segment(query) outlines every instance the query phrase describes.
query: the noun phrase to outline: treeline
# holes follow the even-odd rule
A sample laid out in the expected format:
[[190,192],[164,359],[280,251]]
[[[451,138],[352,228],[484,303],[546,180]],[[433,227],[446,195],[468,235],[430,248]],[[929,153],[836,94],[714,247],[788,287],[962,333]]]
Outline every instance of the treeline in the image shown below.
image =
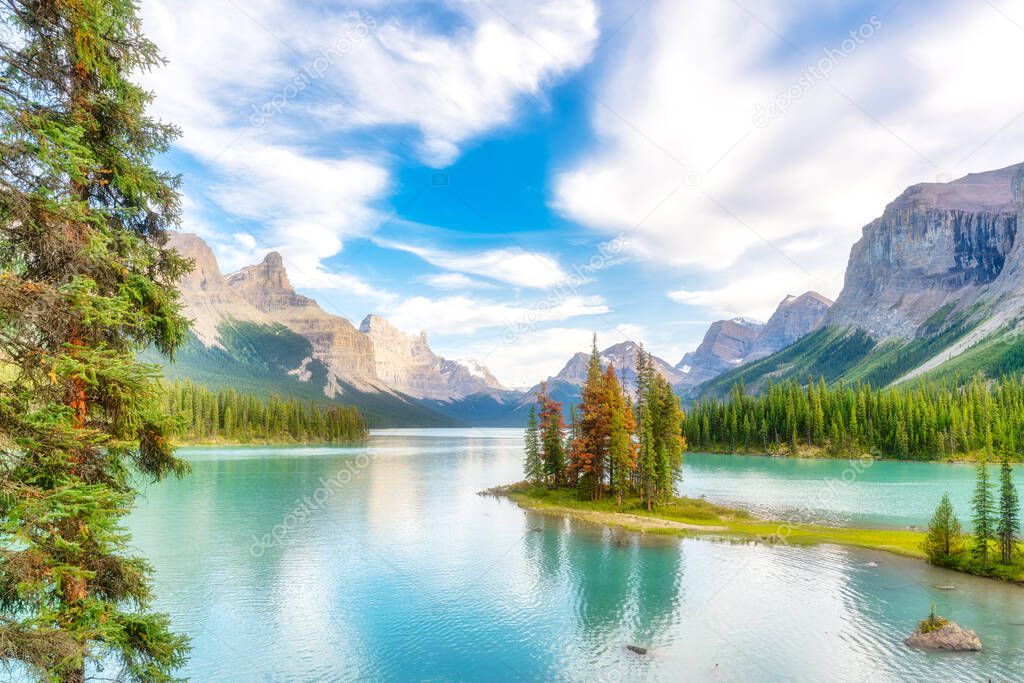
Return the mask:
[[165,385],[164,404],[167,413],[176,419],[178,437],[188,442],[340,442],[365,438],[367,431],[365,421],[359,410],[351,406],[325,405],[272,395],[264,397],[228,389],[213,390],[186,380]]
[[757,396],[748,396],[741,384],[734,387],[728,400],[697,400],[684,424],[684,432],[692,450],[747,452],[797,451],[811,446],[838,456],[853,451],[870,452],[883,457],[930,460],[973,453],[1008,454],[1017,459],[1024,448],[1024,383],[1016,376],[986,382],[977,377],[966,386],[922,382],[878,391],[866,384],[826,386],[823,379],[802,384],[793,380],[769,386]]
[[580,403],[572,408],[567,426],[561,404],[550,399],[543,383],[535,407],[531,407],[525,438],[525,473],[531,484],[552,487],[575,487],[583,499],[596,500],[613,491],[621,505],[624,496],[638,496],[648,509],[674,495],[674,483],[680,473],[685,445],[681,427],[683,416],[678,399],[668,382],[655,371],[650,356],[642,351],[637,354],[637,392],[635,401],[625,392],[612,365],[602,372],[595,338]]

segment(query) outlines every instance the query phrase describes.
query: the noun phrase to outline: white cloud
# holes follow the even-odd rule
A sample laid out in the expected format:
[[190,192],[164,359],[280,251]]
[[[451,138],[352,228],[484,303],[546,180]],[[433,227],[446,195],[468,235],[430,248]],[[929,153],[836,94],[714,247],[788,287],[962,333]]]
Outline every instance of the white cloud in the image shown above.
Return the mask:
[[[1004,129],[989,145],[980,145],[1024,110],[1024,90],[1007,86],[1013,66],[1024,62],[1020,28],[983,3],[946,3],[925,8],[905,3],[883,19],[883,26],[835,67],[830,78],[815,83],[764,129],[754,125],[755,109],[787,91],[806,67],[819,63],[825,47],[841,47],[842,34],[831,44],[807,45],[798,32],[824,10],[819,3],[770,0],[749,8],[756,18],[734,3],[711,0],[655,1],[615,39],[629,48],[610,64],[594,91],[603,104],[592,103],[591,122],[599,143],[554,178],[554,206],[566,216],[606,234],[631,229],[631,248],[650,261],[681,266],[706,281],[725,269],[749,274],[740,284],[702,285],[675,298],[748,315],[763,313],[798,281],[833,280],[844,268],[849,248],[862,228],[909,184],[1019,163],[1024,145],[1024,118]],[[1024,1],[1000,4],[1006,15],[1024,17]],[[800,43],[806,54],[794,52],[764,24]],[[834,2],[859,23],[857,2]]]
[[[175,147],[191,155],[201,168],[185,178],[186,208],[184,229],[199,232],[210,240],[229,271],[252,262],[268,248],[282,252],[299,281],[322,282],[324,288],[351,287],[351,293],[389,302],[394,297],[352,277],[329,272],[320,262],[342,251],[348,239],[369,234],[383,218],[374,207],[392,190],[389,167],[394,139],[388,132],[367,131],[346,151],[328,146],[340,130],[409,124],[422,134],[422,153],[437,164],[451,162],[464,141],[511,120],[520,101],[586,61],[596,34],[596,10],[591,0],[571,0],[554,9],[546,3],[494,2],[490,5],[451,0],[441,10],[458,19],[459,29],[443,35],[417,16],[425,7],[414,2],[382,3],[368,1],[334,12],[283,0],[258,0],[240,5],[202,0],[147,0],[142,7],[144,29],[169,60],[169,65],[142,75],[143,84],[158,94],[152,113],[181,127],[184,134]],[[510,252],[486,254],[466,265],[468,273],[493,266],[492,277],[510,282],[517,266],[535,274],[552,263],[549,257]],[[254,224],[248,239],[228,238],[242,221]],[[365,33],[354,32],[360,16],[372,30]],[[326,70],[317,70],[324,53],[331,55]],[[264,106],[283,97],[268,116]],[[530,38],[545,44],[554,56],[539,48]],[[226,217],[231,225],[213,225]]]
[[775,267],[750,263],[745,258],[735,270],[745,274],[739,277],[715,278],[704,288],[682,288],[666,292],[667,296],[675,302],[705,309],[710,314],[720,318],[747,317],[764,321],[769,318],[786,294],[799,295],[811,289],[834,300],[842,286],[842,279],[838,277],[829,280],[813,278],[797,269],[787,268],[783,265]]
[[471,334],[490,328],[491,333],[480,333],[483,339],[493,338],[494,342],[526,336],[542,324],[583,316],[602,315],[611,312],[600,296],[570,296],[553,301],[539,301],[535,305],[513,304],[475,299],[462,295],[434,299],[420,296],[405,299],[384,309],[389,320],[398,327],[408,332],[424,330],[430,333]]
[[523,388],[531,387],[542,380],[558,373],[573,354],[580,351],[589,352],[593,328],[582,328],[553,327],[532,332],[519,338],[513,343],[493,342],[488,339],[476,341],[472,346],[448,349],[440,348],[441,353],[470,355],[481,360],[505,386]]
[[516,286],[536,288],[547,288],[566,280],[567,276],[553,256],[541,253],[527,251],[517,247],[474,252],[457,252],[417,246],[376,238],[375,242],[381,246],[411,253],[431,264],[447,270],[478,275]]
[[[368,38],[326,74],[332,85],[349,96],[352,107],[347,107],[348,125],[357,126],[386,124],[416,126],[422,135],[419,152],[427,162],[440,167],[449,164],[458,154],[460,148],[468,139],[513,120],[524,96],[539,96],[544,85],[586,63],[598,34],[596,6],[592,0],[567,0],[557,3],[534,0],[493,0],[486,2],[455,0],[444,3],[446,11],[453,12],[463,26],[447,35],[432,31],[422,22],[401,14],[407,3],[398,2],[388,15],[375,19],[380,23]],[[333,34],[329,23],[305,37],[304,43],[312,48]]]
[[460,273],[441,273],[423,276],[419,279],[438,290],[462,290],[469,289],[488,288],[494,286],[473,278],[468,277]]

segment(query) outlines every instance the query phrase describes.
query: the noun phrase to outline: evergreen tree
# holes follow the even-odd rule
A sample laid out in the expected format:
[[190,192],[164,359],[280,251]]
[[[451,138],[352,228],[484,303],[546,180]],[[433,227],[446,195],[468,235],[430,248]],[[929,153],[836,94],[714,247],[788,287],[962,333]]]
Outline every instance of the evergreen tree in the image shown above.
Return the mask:
[[942,564],[948,561],[963,550],[963,536],[961,526],[955,514],[947,492],[943,497],[929,524],[926,538],[923,544],[923,548],[929,560],[937,564]]
[[605,376],[602,372],[600,358],[595,335],[593,341],[587,376],[581,390],[581,399],[579,407],[579,418],[574,424],[570,453],[570,471],[577,478],[581,496],[596,500],[602,496],[608,462],[610,418]]
[[637,466],[637,449],[632,437],[635,427],[632,408],[624,395],[620,384],[611,367],[605,375],[605,381],[609,418],[609,455],[611,478],[611,484],[615,490],[618,505],[621,507],[624,495],[631,486],[633,474]]
[[981,457],[976,467],[976,488],[972,499],[973,515],[972,519],[975,543],[973,550],[974,556],[987,568],[989,560],[989,545],[995,536],[995,507],[992,489],[987,467],[987,458]]
[[166,681],[185,658],[188,641],[170,631],[166,616],[150,613],[149,567],[132,553],[122,522],[134,499],[132,467],[153,478],[186,471],[169,446],[170,424],[159,415],[157,369],[137,363],[135,354],[147,345],[169,355],[183,341],[187,326],[180,313],[174,284],[188,267],[166,244],[166,230],[178,221],[177,179],[152,168],[153,157],[167,150],[177,131],[146,116],[151,96],[129,78],[160,63],[158,51],[143,35],[134,3],[91,0],[8,0],[1,5],[4,29],[0,102],[0,357],[11,372],[0,373],[0,590],[0,660],[23,663],[43,680],[83,682],[87,661],[122,665],[118,680]]
[[541,451],[545,477],[549,485],[558,486],[565,482],[567,477],[567,463],[564,442],[564,421],[561,404],[549,398],[546,389],[546,383],[542,383],[537,399],[539,410],[539,426],[541,441]]
[[531,406],[528,418],[525,434],[525,454],[524,473],[529,482],[536,485],[542,481],[544,476],[544,465],[541,454],[540,438],[535,406]]
[[1000,504],[997,534],[1001,552],[1001,557],[1003,564],[1011,564],[1020,525],[1019,518],[1019,498],[1013,482],[1013,473],[1008,459],[1004,458],[1002,462],[1000,477]]

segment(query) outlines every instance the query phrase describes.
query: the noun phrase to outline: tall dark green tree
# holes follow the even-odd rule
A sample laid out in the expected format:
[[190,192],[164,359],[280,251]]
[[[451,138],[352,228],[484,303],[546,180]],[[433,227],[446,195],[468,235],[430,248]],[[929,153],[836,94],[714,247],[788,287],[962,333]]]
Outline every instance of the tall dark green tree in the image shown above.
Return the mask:
[[944,564],[963,551],[964,544],[961,526],[956,516],[951,502],[946,492],[929,523],[926,537],[923,544],[923,548],[929,560],[936,564]]
[[972,500],[974,536],[974,546],[972,551],[976,559],[980,561],[984,567],[988,567],[990,544],[995,538],[995,502],[987,465],[987,458],[981,457],[976,466],[976,486]]
[[544,465],[541,452],[541,444],[535,406],[531,406],[524,437],[525,441],[525,450],[524,473],[528,481],[533,484],[537,484],[544,480]]
[[551,399],[547,394],[546,383],[542,383],[537,399],[539,410],[539,428],[541,443],[541,451],[545,477],[549,485],[556,486],[565,483],[567,476],[567,459],[564,440],[565,436],[565,427],[561,404]]
[[137,363],[136,352],[147,345],[169,354],[182,342],[187,326],[179,311],[174,284],[188,267],[166,244],[166,231],[179,218],[177,179],[153,169],[152,158],[167,149],[177,130],[153,120],[145,111],[152,97],[129,78],[162,62],[155,47],[143,36],[136,6],[128,0],[1,0],[3,34],[0,44],[0,399],[0,660],[26,666],[41,680],[82,682],[89,662],[103,661],[109,677],[138,681],[167,681],[186,656],[187,640],[170,632],[166,616],[148,612],[151,598],[148,563],[132,554],[122,521],[134,502],[133,469],[155,478],[186,471],[168,443],[168,425],[158,412],[157,369]]
[[1020,529],[1019,512],[1019,498],[1013,480],[1013,473],[1008,459],[1004,458],[1002,462],[1000,476],[1000,492],[999,519],[996,531],[1000,547],[1002,564],[1011,564],[1018,534]]

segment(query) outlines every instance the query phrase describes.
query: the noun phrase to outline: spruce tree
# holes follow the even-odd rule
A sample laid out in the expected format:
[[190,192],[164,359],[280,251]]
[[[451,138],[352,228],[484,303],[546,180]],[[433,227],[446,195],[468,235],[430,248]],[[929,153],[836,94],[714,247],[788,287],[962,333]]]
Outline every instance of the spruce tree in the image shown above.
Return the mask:
[[973,514],[972,521],[974,532],[975,545],[972,551],[976,559],[980,560],[984,568],[988,566],[989,558],[989,544],[995,537],[995,503],[985,457],[981,457],[976,467],[976,486],[972,501]]
[[1013,482],[1013,474],[1008,458],[1003,458],[1000,476],[1000,493],[999,518],[997,533],[1003,564],[1011,564],[1020,526],[1019,517],[1019,498]]
[[535,406],[531,406],[528,418],[525,434],[525,453],[524,472],[528,481],[533,484],[538,484],[543,480],[544,472],[544,465],[542,460],[540,438]]
[[929,560],[934,563],[939,564],[945,563],[963,550],[963,536],[961,526],[956,516],[948,494],[946,492],[929,523],[927,535],[923,544],[923,548]]
[[549,398],[547,394],[546,383],[542,383],[537,398],[539,409],[539,427],[541,443],[541,450],[544,474],[549,485],[558,486],[565,483],[567,465],[565,448],[563,439],[564,421],[561,404]]
[[153,478],[186,471],[168,443],[169,425],[160,415],[157,369],[136,362],[137,351],[148,346],[169,354],[182,342],[188,326],[180,314],[174,284],[188,267],[166,244],[166,232],[178,219],[177,179],[152,168],[153,157],[167,150],[177,130],[153,120],[145,111],[152,97],[129,78],[161,63],[158,51],[143,35],[133,2],[90,0],[6,0],[0,5],[5,29],[0,96],[0,358],[7,371],[0,376],[0,660],[21,663],[44,680],[82,682],[88,662],[121,665],[119,680],[167,681],[186,656],[187,640],[170,632],[167,617],[147,611],[151,600],[148,563],[132,554],[122,521],[134,503],[133,468]]

